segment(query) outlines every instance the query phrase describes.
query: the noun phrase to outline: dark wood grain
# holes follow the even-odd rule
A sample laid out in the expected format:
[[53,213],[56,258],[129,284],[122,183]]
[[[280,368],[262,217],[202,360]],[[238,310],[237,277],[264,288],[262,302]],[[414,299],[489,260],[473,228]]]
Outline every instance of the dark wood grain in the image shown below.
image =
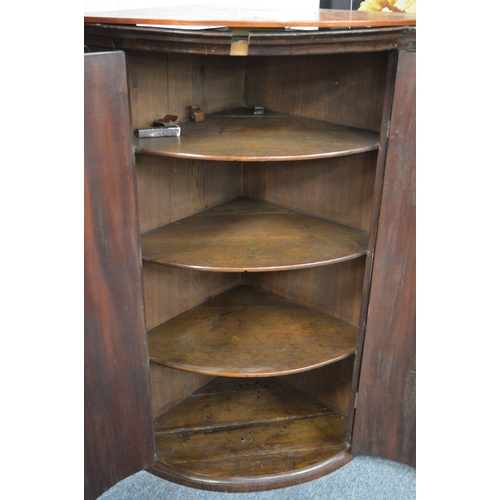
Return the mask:
[[[416,28],[411,26],[367,28],[325,29],[310,31],[248,31],[248,56],[266,55],[297,56],[301,55],[351,53],[376,53],[391,50],[414,50],[416,43]],[[146,50],[150,53],[175,54],[189,54],[229,56],[233,40],[232,33],[230,29],[195,31],[126,25],[100,24],[85,23],[84,30],[85,43],[88,50],[97,50],[101,48],[117,50]]]
[[255,388],[242,384],[240,379],[233,379],[229,378],[228,381],[232,383],[232,387],[227,383],[222,391],[215,392],[212,388],[198,390],[182,404],[182,411],[174,411],[168,412],[155,420],[155,435],[159,434],[189,432],[210,429],[225,429],[229,427],[239,427],[247,425],[249,421],[254,422],[264,422],[270,419],[271,414],[273,421],[286,420],[292,415],[296,418],[319,415],[334,412],[331,408],[310,398],[296,394],[292,389],[276,383],[274,379],[263,379],[261,383],[256,384],[251,380]]
[[353,325],[359,325],[360,302],[363,289],[363,276],[365,265],[365,258],[359,258],[330,265],[298,270],[258,273],[243,273],[242,282],[251,286],[255,286],[270,292],[342,320]]
[[203,122],[197,123],[190,121],[180,122],[181,137],[134,139],[135,152],[181,158],[227,161],[283,161],[325,158],[354,154],[378,149],[378,133],[317,120],[312,120],[296,116],[267,112],[262,116],[253,114],[253,110],[244,109],[207,116]]
[[138,154],[136,158],[137,184],[141,232],[147,231],[232,200],[242,194],[242,171],[241,164],[237,163],[185,160]]
[[170,6],[91,13],[85,14],[85,22],[92,23],[169,25],[190,26],[215,26],[269,28],[283,28],[292,26],[333,28],[352,27],[362,27],[416,25],[416,14],[375,12],[349,11],[325,9],[264,9],[233,7],[199,6],[195,9],[185,6]]
[[245,82],[245,58],[209,57],[204,51],[202,55],[129,51],[127,55],[127,66],[129,78],[129,87],[132,110],[132,122],[134,128],[149,127],[154,120],[167,114],[178,115],[181,122],[190,118],[189,107],[196,104],[201,107],[206,115],[229,109],[244,106]]
[[354,356],[349,356],[343,360],[312,370],[295,374],[278,377],[280,381],[289,386],[347,415],[349,411],[349,401],[353,375],[353,368]]
[[349,260],[366,254],[367,232],[322,220],[270,204],[242,197],[201,213],[148,232],[142,235],[142,260],[171,266],[218,272],[254,272],[267,270],[272,271],[313,267]]
[[215,380],[157,419],[155,425],[157,460],[155,468],[174,475],[184,475],[185,484],[221,491],[236,491],[260,489],[267,482],[269,487],[278,487],[294,481],[294,475],[313,475],[323,466],[334,468],[345,462],[345,458],[338,455],[346,450],[345,439],[346,428],[344,416],[333,409],[283,385],[272,379],[264,379],[258,383],[226,378],[222,384]]
[[387,59],[387,52],[364,53],[324,54],[290,57],[246,57],[246,106],[261,105],[275,111],[365,129],[379,131],[381,126]]
[[[349,53],[354,54],[358,57],[365,53],[374,54],[390,50],[414,50],[416,43],[416,28],[412,26],[392,26],[367,29],[350,28],[346,29],[322,29],[302,32],[296,31],[281,33],[250,31],[248,39],[248,55],[253,56],[268,55],[296,56],[307,55],[334,54]],[[117,43],[123,43],[124,39],[120,39]],[[218,50],[223,50],[219,44]]]
[[[177,268],[152,263],[144,262],[143,267],[144,297],[145,295],[147,329],[150,329],[205,301],[210,297],[217,295],[237,285],[242,281],[238,273],[219,273],[201,272],[196,270]],[[178,292],[173,295],[172,290],[176,290]]]
[[416,419],[415,411],[416,289],[416,273],[415,159],[415,53],[403,52],[399,57],[383,188],[377,241],[375,250],[371,290],[360,378],[358,399],[353,438],[353,452],[380,456],[415,466],[415,441]]
[[350,434],[347,441],[352,444],[352,433],[359,380],[360,369],[362,358],[364,338],[373,264],[373,258],[376,241],[380,210],[381,196],[384,176],[385,160],[387,149],[387,140],[389,133],[393,95],[397,69],[398,52],[394,51],[388,54],[387,69],[385,77],[384,94],[381,123],[381,144],[377,159],[376,171],[374,183],[374,194],[371,215],[368,248],[362,288],[364,292],[360,296],[360,306],[358,323],[360,327],[358,339],[357,353],[355,359],[348,415]]
[[155,328],[148,333],[150,357],[155,363],[183,370],[205,374],[244,377],[253,377],[294,373],[321,366],[346,357],[353,354],[357,339],[357,329],[351,325],[272,295],[244,286],[239,286],[207,301]]
[[[152,328],[203,302],[212,296],[217,295],[239,284],[240,280],[239,274],[201,272],[188,269],[175,268],[151,263],[143,263],[144,298],[145,296],[147,328]],[[207,376],[172,369],[150,362],[150,373],[152,385],[152,399],[154,415],[157,416],[159,411],[164,411],[188,396],[196,389],[210,380]]]
[[264,200],[277,205],[363,230],[368,231],[373,199],[375,170],[377,151],[323,160],[309,161],[306,166],[302,162],[252,163],[243,165],[243,194],[249,197]]
[[[182,485],[211,491],[230,492],[266,491],[271,489],[288,487],[316,479],[335,471],[350,462],[353,458],[347,445],[340,443],[329,448],[317,449],[312,452],[308,451],[294,451],[285,455],[275,454],[266,461],[271,470],[279,471],[272,475],[257,474],[250,477],[244,473],[249,470],[244,460],[240,463],[244,474],[225,477],[208,476],[191,471],[187,469],[169,465],[157,461],[149,471],[157,476]],[[217,463],[213,462],[215,470],[223,470],[228,461],[224,458]],[[283,461],[290,470],[283,471]]]
[[[287,423],[279,420],[269,423],[275,418],[271,408],[266,407],[265,422],[257,425],[252,422],[244,427],[238,426],[220,429],[209,428],[211,432],[201,432],[197,429],[187,432],[156,434],[157,460],[170,463],[206,475],[227,477],[244,474],[250,476],[275,474],[279,472],[289,472],[297,468],[301,468],[318,461],[315,455],[320,449],[327,448],[331,455],[344,448],[345,426],[342,419],[334,413],[303,418],[288,419]],[[307,451],[307,461],[301,456],[301,463],[295,462],[296,452]],[[277,461],[271,458],[278,453]],[[227,464],[224,468],[219,467],[221,463]],[[229,406],[229,412],[235,410]],[[259,455],[261,460],[255,460]],[[242,411],[247,411],[247,406]]]
[[84,192],[85,240],[84,278],[85,284],[85,499],[94,499],[122,479],[150,465],[153,459],[153,442],[150,392],[147,368],[147,354],[141,279],[138,221],[135,199],[134,171],[129,119],[124,53],[85,54],[85,188]]
[[191,372],[182,371],[170,368],[150,362],[150,372],[152,395],[153,417],[156,418],[186,398],[192,393],[212,380],[214,377]]

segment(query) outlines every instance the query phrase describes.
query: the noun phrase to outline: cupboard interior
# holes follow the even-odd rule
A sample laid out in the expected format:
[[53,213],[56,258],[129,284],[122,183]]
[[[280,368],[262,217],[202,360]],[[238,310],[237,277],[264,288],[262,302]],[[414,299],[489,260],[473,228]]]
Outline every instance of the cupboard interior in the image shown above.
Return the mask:
[[[149,127],[152,121],[167,114],[178,115],[181,121],[189,118],[189,106],[200,105],[205,115],[235,108],[261,106],[265,109],[380,132],[388,59],[387,53],[249,57],[211,56],[130,52],[126,53],[133,128]],[[378,150],[350,155],[303,161],[236,162],[184,159],[140,153],[136,153],[136,171],[141,234],[183,219],[243,196],[267,202],[325,220],[370,232]],[[248,463],[236,460],[234,467],[227,464],[227,456],[215,457],[207,468],[203,457],[194,465],[180,452],[178,457],[163,458],[163,449],[176,449],[171,436],[185,436],[187,430],[181,426],[175,431],[175,410],[185,405],[184,415],[189,415],[199,398],[220,394],[224,405],[237,386],[243,402],[258,390],[279,392],[283,399],[293,389],[298,399],[309,398],[307,405],[323,405],[325,413],[311,410],[311,419],[327,418],[326,428],[335,431],[330,446],[315,450],[313,462],[311,453],[294,451],[295,458],[283,460],[284,451],[278,446],[271,461],[269,452],[264,475],[312,466],[314,460],[320,461],[348,448],[355,348],[349,356],[321,367],[285,375],[278,373],[270,377],[218,377],[198,371],[179,370],[150,361],[153,408],[157,431],[157,459],[195,475],[217,475],[217,469],[224,469],[223,475],[235,476],[248,474]],[[366,256],[362,256],[334,264],[283,271],[257,272],[210,272],[143,262],[143,273],[147,331],[241,284],[279,296],[360,329]],[[228,434],[229,421],[217,424]],[[282,421],[274,413],[261,418]],[[211,441],[200,446],[214,449]],[[197,430],[194,422],[188,432]],[[185,454],[195,453],[184,447]]]

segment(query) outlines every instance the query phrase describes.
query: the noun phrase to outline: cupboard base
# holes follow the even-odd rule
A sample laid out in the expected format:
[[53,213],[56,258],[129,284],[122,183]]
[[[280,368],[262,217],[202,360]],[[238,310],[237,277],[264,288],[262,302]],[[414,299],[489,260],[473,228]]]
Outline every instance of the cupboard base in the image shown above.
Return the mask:
[[348,463],[353,459],[353,455],[347,449],[328,459],[309,467],[291,472],[257,477],[238,477],[216,478],[199,475],[193,473],[189,474],[185,472],[166,465],[162,463],[157,462],[147,471],[162,478],[181,485],[198,489],[222,492],[254,492],[282,488],[296,485],[320,478],[340,468]]
[[346,439],[347,419],[344,414],[274,379],[243,379],[219,377],[156,419],[155,424],[156,461],[150,472],[169,480],[183,485],[207,490],[232,492],[257,491],[285,487],[315,479],[333,471],[347,463],[352,459]]

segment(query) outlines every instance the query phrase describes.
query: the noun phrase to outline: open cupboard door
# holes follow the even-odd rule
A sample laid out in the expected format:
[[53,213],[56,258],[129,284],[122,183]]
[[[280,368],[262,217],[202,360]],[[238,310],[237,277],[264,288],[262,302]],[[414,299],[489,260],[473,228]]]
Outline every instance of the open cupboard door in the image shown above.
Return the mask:
[[353,453],[378,456],[416,466],[416,390],[416,299],[415,295],[416,277],[416,226],[415,203],[416,177],[415,166],[416,160],[415,141],[416,53],[401,51],[399,55],[387,150],[386,163],[374,260],[360,378],[352,445]]
[[135,185],[134,161],[131,140],[125,57],[122,52],[85,54],[85,189],[84,196],[85,234],[85,432],[85,499],[94,499],[122,479],[151,465],[153,460],[152,418],[144,312]]

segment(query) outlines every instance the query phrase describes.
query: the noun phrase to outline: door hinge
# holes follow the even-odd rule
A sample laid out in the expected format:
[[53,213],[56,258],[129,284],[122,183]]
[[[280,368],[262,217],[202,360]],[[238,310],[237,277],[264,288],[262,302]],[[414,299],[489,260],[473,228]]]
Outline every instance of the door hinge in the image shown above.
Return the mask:
[[358,392],[356,392],[354,399],[354,409],[358,408],[357,407],[358,397]]

